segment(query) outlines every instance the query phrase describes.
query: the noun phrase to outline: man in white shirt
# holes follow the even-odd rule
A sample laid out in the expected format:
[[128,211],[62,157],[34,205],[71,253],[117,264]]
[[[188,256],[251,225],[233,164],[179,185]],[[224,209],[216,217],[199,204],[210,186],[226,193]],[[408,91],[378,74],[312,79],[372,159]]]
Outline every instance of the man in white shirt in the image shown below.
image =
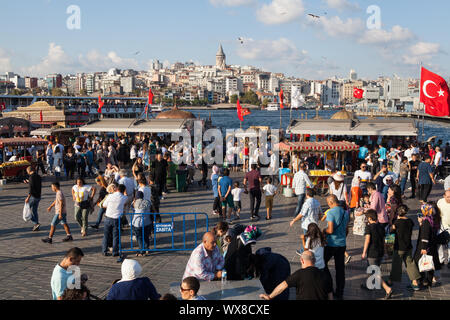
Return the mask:
[[[128,199],[128,200],[125,205],[124,210],[125,213],[131,213],[131,208],[132,210],[131,203],[133,202],[135,189],[135,185],[134,180],[128,177],[127,176],[127,172],[124,168],[119,171],[119,176],[120,178],[118,182],[119,185],[122,184],[126,187],[126,195]],[[128,219],[128,215],[127,217],[127,221]]]
[[305,171],[307,166],[303,163],[301,163],[299,168],[300,170],[295,174],[293,179],[292,188],[294,189],[295,193],[298,197],[298,202],[295,211],[294,215],[297,216],[300,212],[302,208],[303,204],[305,200],[306,187],[313,188],[313,185]]
[[443,172],[442,174],[443,165],[442,167],[443,161],[442,153],[440,147],[436,147],[436,153],[434,158],[435,174],[435,180],[442,179],[443,177]]
[[109,195],[105,200],[103,204],[103,208],[106,208],[105,217],[104,230],[104,234],[102,246],[102,251],[104,256],[108,256],[108,241],[112,236],[113,242],[113,256],[119,256],[119,232],[120,222],[119,222],[121,214],[124,212],[124,206],[128,199],[128,197],[124,195],[126,188],[123,184],[118,186],[118,190],[114,193]]
[[367,169],[367,165],[366,163],[362,163],[360,167],[361,169],[356,171],[354,174],[354,177],[357,178],[359,177],[361,182],[360,183],[360,187],[364,194],[368,193],[367,192],[366,186],[368,182],[372,179],[372,174]]

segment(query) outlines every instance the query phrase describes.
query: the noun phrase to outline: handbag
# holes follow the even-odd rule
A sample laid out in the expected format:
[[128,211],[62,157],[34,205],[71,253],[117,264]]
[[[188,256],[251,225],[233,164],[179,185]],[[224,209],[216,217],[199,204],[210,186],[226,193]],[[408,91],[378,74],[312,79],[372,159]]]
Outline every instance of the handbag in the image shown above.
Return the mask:
[[448,231],[449,230],[444,230],[439,234],[437,235],[435,240],[436,244],[443,245],[447,245],[449,242],[450,235]]
[[420,259],[418,264],[419,268],[419,272],[425,272],[434,270],[433,256],[427,255],[422,255],[422,256]]
[[24,204],[23,213],[23,219],[25,222],[30,221],[32,216],[32,212],[29,204],[27,203]]
[[85,201],[80,202],[80,208],[83,209],[89,209],[90,207],[90,202],[89,200],[85,200]]

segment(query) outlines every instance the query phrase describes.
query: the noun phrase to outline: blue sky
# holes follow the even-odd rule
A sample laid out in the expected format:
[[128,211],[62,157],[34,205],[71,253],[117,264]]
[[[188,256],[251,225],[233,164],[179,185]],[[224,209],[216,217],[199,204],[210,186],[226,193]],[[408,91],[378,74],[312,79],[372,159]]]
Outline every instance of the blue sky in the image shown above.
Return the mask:
[[[224,46],[228,64],[252,65],[266,70],[309,79],[324,79],[331,76],[346,76],[351,68],[355,69],[361,77],[374,79],[381,75],[419,78],[419,62],[448,79],[450,72],[448,31],[450,27],[446,14],[450,11],[450,2],[443,0],[428,2],[413,0],[360,0],[163,0],[108,1],[104,0],[24,0],[19,2],[13,1],[1,1],[2,25],[0,33],[0,72],[13,71],[22,75],[42,76],[54,72],[67,73],[105,71],[113,67],[147,70],[152,58],[172,63],[178,61],[192,61],[202,64],[214,64],[219,42]],[[81,11],[81,30],[69,30],[65,24],[70,15],[65,12],[70,5],[78,5]],[[378,5],[381,15],[381,30],[368,30],[366,22],[370,15],[365,12],[370,5]],[[308,13],[319,15],[320,19],[308,17]],[[238,41],[239,36],[244,38],[244,45]]]

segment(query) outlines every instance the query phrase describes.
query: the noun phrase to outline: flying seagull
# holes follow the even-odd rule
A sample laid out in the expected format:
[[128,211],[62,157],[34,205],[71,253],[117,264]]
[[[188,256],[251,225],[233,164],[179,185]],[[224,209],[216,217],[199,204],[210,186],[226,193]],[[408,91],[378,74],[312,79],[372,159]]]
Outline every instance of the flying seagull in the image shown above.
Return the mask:
[[320,18],[320,16],[312,14],[307,14],[313,18],[321,19]]
[[243,37],[239,37],[238,40],[238,42],[239,40],[241,44],[244,44],[244,38]]
[[138,51],[133,54],[136,55],[137,55],[141,52],[139,51]]

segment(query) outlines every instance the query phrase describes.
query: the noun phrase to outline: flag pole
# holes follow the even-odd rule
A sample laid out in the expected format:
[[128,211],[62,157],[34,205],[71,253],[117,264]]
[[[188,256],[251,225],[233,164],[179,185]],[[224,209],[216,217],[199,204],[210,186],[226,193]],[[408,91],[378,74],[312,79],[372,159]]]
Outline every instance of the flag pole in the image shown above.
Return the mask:
[[[424,141],[424,134],[425,136],[424,129],[424,121],[425,109],[425,105],[421,103],[422,92],[422,88],[420,88],[419,93],[419,106],[420,108],[422,104],[423,105],[422,116],[422,126],[421,139],[421,143],[425,142]],[[422,79],[421,78],[422,63],[422,61],[420,61],[420,67],[419,71],[420,75],[419,79],[419,88]]]

